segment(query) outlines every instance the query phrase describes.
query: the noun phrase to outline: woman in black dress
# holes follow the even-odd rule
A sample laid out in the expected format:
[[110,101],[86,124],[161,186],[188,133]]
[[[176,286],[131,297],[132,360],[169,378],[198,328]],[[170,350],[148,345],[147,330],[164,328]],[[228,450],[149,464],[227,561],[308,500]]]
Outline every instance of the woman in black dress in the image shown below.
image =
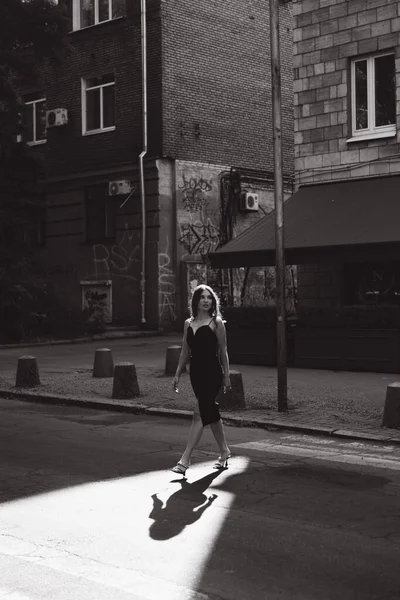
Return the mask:
[[210,425],[213,434],[219,447],[221,455],[213,467],[222,469],[227,467],[230,451],[227,445],[218,406],[217,399],[220,392],[231,388],[225,326],[220,314],[218,297],[208,285],[200,285],[194,290],[190,306],[191,317],[185,321],[182,347],[179,362],[173,383],[175,391],[178,391],[179,377],[190,356],[190,378],[192,387],[198,402],[198,406],[194,413],[187,446],[180,460],[172,471],[184,475],[190,464],[192,452],[199,442],[205,426]]

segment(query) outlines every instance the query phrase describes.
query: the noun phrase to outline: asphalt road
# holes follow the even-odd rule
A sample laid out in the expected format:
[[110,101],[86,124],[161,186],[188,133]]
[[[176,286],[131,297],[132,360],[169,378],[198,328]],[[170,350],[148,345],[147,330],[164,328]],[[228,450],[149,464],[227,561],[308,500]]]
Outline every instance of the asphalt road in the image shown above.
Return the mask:
[[185,480],[169,472],[185,443],[188,421],[0,400],[0,600],[217,600],[400,600],[400,447],[386,446],[249,429],[227,428],[227,433],[234,456],[227,471],[218,474],[211,468],[217,453],[210,432],[206,432]]

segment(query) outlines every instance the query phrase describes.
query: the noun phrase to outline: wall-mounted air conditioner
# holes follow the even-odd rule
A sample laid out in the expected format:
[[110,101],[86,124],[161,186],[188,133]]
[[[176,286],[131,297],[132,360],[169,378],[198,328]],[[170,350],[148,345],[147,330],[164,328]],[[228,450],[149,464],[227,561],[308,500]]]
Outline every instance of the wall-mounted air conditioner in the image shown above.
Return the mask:
[[47,128],[60,126],[68,124],[68,113],[67,109],[63,108],[57,108],[50,110],[46,111],[46,126]]
[[241,195],[240,204],[240,211],[259,211],[259,201],[258,194],[253,192],[245,192]]
[[113,181],[109,182],[108,189],[108,195],[110,196],[128,194],[130,193],[132,189],[131,186],[130,181],[124,180],[120,180],[116,181]]

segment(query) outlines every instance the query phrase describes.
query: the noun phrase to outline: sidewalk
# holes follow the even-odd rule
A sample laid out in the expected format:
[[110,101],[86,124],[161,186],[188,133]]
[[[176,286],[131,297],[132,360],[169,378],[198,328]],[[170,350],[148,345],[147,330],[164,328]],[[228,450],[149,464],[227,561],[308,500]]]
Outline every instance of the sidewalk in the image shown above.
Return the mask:
[[[54,345],[0,347],[0,396],[29,400],[76,404],[118,410],[189,417],[194,401],[188,374],[182,375],[179,394],[172,391],[172,378],[164,376],[166,349],[170,344],[181,344],[181,336],[128,333],[121,332],[84,343],[58,343]],[[400,444],[400,430],[382,428],[381,423],[387,384],[400,380],[400,375],[393,374],[342,372],[289,368],[288,373],[288,413],[277,413],[277,380],[275,368],[231,364],[231,368],[242,373],[245,393],[246,411],[225,411],[222,416],[227,424],[289,430]],[[111,400],[113,378],[102,379],[92,378],[92,371],[95,348],[106,347],[112,350],[114,362],[129,361],[135,363],[141,395],[138,399],[124,400]],[[15,388],[15,377],[18,357],[27,354],[37,357],[42,384],[33,390],[22,390]]]

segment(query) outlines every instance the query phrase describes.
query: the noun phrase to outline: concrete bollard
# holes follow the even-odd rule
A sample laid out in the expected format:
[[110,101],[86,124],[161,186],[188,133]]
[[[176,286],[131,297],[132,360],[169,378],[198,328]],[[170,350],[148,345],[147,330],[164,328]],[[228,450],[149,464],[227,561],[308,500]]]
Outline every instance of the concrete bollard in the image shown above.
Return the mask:
[[387,386],[382,423],[382,426],[390,428],[400,428],[400,382],[395,382]]
[[31,388],[40,385],[40,380],[38,366],[36,357],[27,355],[18,358],[18,361],[16,377],[16,382],[15,386],[18,387]]
[[125,399],[137,397],[140,395],[135,365],[129,362],[122,362],[115,365],[113,385],[112,398],[119,399]]
[[[166,356],[165,369],[165,375],[175,375],[176,370],[178,365],[181,351],[181,346],[177,345],[172,345],[167,348]],[[182,372],[186,372],[186,367],[185,365]]]
[[244,391],[243,384],[242,375],[239,371],[230,370],[230,377],[232,386],[231,390],[225,393],[221,393],[218,402],[221,410],[242,410],[246,408],[245,403]]
[[114,372],[114,364],[111,350],[107,348],[98,348],[95,352],[93,371],[92,376],[99,378],[108,378],[113,376]]

